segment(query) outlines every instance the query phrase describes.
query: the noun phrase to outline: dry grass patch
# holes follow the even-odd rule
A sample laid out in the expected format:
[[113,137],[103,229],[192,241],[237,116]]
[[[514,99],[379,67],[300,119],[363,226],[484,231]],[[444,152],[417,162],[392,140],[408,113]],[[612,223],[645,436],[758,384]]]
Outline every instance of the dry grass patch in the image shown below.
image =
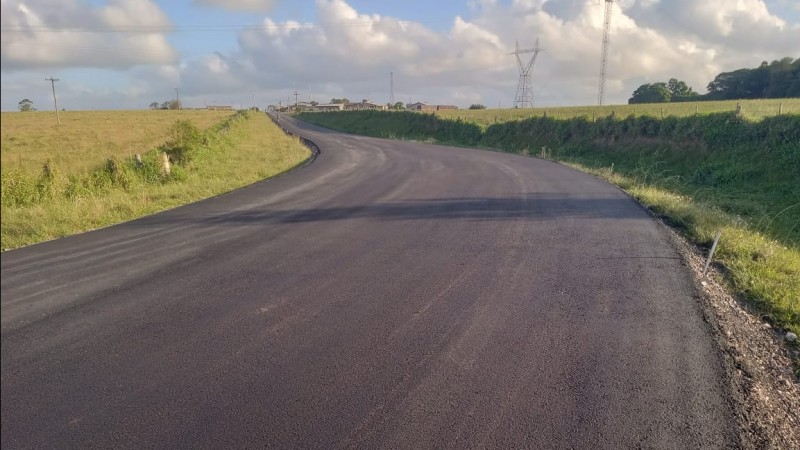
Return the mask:
[[13,167],[28,173],[39,173],[44,163],[49,160],[55,166],[68,173],[85,172],[112,157],[130,157],[138,153],[144,153],[165,142],[169,128],[178,120],[188,120],[203,131],[231,115],[231,111],[185,110],[142,110],[138,111],[60,111],[61,125],[57,124],[54,112],[0,112],[0,141],[1,145],[0,160],[4,168]]
[[[176,163],[170,176],[159,175],[156,161],[157,151],[152,151],[145,155],[143,166],[138,166],[129,158],[118,159],[115,172],[111,173],[102,165],[81,176],[55,171],[50,179],[20,174],[13,180],[4,172],[1,234],[2,249],[10,249],[118,223],[223,193],[281,173],[305,161],[312,153],[295,138],[287,136],[262,113],[248,113],[228,119],[227,125],[211,129],[199,134],[182,149],[183,162]],[[155,142],[165,142],[175,129],[187,127],[186,122],[171,124]],[[22,196],[18,201],[13,198],[14,191],[27,187],[36,195]],[[43,192],[42,185],[44,181],[49,189]],[[165,149],[175,145],[166,142]]]

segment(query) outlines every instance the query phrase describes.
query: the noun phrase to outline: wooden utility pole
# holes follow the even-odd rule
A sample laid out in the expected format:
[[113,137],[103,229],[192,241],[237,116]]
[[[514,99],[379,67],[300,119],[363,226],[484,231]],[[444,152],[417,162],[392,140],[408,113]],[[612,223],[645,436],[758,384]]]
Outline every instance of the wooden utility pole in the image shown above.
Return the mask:
[[175,88],[176,94],[176,106],[179,111],[181,108],[179,96],[179,92],[180,88]]
[[60,79],[54,78],[52,76],[49,78],[45,78],[46,81],[50,81],[51,83],[52,90],[54,102],[54,105],[56,113],[58,125],[60,125],[60,119],[57,102],[57,98],[55,92],[54,83]]

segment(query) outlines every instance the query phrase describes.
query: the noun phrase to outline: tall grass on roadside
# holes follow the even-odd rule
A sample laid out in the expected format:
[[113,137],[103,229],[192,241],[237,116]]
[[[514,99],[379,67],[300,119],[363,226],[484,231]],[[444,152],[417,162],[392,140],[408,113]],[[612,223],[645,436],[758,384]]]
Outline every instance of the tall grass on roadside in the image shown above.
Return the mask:
[[[45,163],[40,173],[35,175],[16,168],[3,169],[1,177],[2,231],[2,249],[10,249],[116,223],[196,200],[219,194],[274,175],[297,165],[309,156],[310,152],[295,139],[286,136],[262,114],[240,112],[205,131],[199,130],[191,121],[179,120],[172,125],[163,144],[142,155],[141,163],[132,158],[111,157],[103,164],[87,172],[63,173],[54,164]],[[160,159],[161,152],[168,154],[172,164],[168,175],[163,169]]]
[[460,120],[447,120],[438,115],[406,112],[335,112],[300,114],[301,119],[329,128],[379,137],[393,137],[448,144],[480,147],[553,159],[575,164],[584,170],[613,174],[609,178],[675,226],[698,245],[708,247],[718,228],[724,231],[716,256],[726,268],[731,285],[758,306],[765,315],[796,332],[800,331],[800,114],[783,114],[752,122],[736,112],[659,118],[650,116],[606,117],[592,120],[582,117],[561,120],[551,117],[535,117],[485,126]]

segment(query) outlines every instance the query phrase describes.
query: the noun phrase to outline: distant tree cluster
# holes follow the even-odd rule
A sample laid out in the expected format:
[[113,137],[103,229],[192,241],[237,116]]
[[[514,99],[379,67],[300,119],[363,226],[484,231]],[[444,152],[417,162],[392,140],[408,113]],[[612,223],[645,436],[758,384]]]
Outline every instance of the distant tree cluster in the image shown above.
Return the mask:
[[669,102],[692,101],[697,100],[700,95],[696,92],[683,81],[672,78],[666,83],[660,82],[641,85],[633,94],[628,102],[629,104],[644,103],[660,103]]
[[33,107],[33,102],[26,98],[21,101],[18,104],[19,111],[24,112],[33,111],[37,110]]
[[645,103],[656,103],[690,101],[800,97],[800,60],[789,57],[769,63],[765,61],[757,68],[751,69],[740,69],[730,72],[719,73],[707,87],[707,94],[701,95],[695,92],[685,83],[674,78],[665,83],[661,82],[641,85],[633,93],[628,104]]
[[758,68],[750,69],[741,69],[730,72],[721,73],[707,86],[709,99],[714,100],[737,99],[772,98],[800,97],[800,59],[793,60],[790,56],[780,60],[776,60],[769,63],[764,60]]
[[332,98],[330,102],[330,104],[347,104],[351,103],[349,99],[345,98]]
[[473,110],[487,109],[486,108],[486,106],[482,104],[471,104],[468,109]]
[[165,101],[161,103],[157,102],[152,102],[149,106],[150,109],[155,110],[174,110],[181,109],[181,102],[175,99]]

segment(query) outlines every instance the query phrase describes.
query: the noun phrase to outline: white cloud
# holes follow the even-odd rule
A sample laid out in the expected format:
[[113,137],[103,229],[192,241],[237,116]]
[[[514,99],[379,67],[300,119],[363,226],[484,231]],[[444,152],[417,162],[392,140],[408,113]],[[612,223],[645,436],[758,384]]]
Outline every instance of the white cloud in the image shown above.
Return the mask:
[[[394,72],[395,98],[400,101],[418,100],[467,106],[472,103],[510,107],[518,79],[516,62],[510,54],[517,39],[522,47],[532,46],[538,36],[545,51],[538,57],[533,76],[536,101],[540,106],[592,104],[597,96],[603,3],[596,0],[471,0],[468,16],[454,16],[447,30],[433,29],[421,23],[357,10],[344,0],[317,0],[317,23],[264,19],[258,29],[248,28],[238,33],[238,46],[233,52],[210,48],[205,56],[175,64],[173,60],[158,61],[149,70],[135,69],[125,95],[149,96],[138,102],[142,105],[169,98],[171,89],[180,85],[182,100],[198,106],[215,100],[225,104],[249,104],[254,93],[260,103],[295,101],[286,97],[297,89],[303,99],[326,101],[333,97],[366,98],[382,102],[388,101],[389,71]],[[683,79],[701,93],[716,74],[787,56],[799,57],[800,25],[770,12],[763,0],[620,0],[614,4],[606,97],[608,103],[624,103],[639,84],[676,78]],[[78,0],[69,0],[57,14],[40,6],[36,9],[39,19],[51,28],[82,21]],[[114,22],[126,17],[109,11],[101,23],[121,27],[133,25]],[[112,53],[103,57],[126,57],[133,52],[126,41]],[[3,66],[6,70],[6,35],[4,31]],[[5,29],[7,3],[3,0],[3,25]],[[108,34],[99,37],[126,38],[130,35]],[[158,23],[150,19],[138,19],[140,24]]]
[[194,0],[193,3],[200,5],[217,7],[229,10],[247,11],[254,12],[267,12],[271,11],[277,2],[277,0]]
[[1,20],[4,32],[0,49],[3,70],[19,70],[37,68],[65,68],[88,67],[126,68],[143,64],[162,64],[174,62],[177,58],[177,53],[167,42],[163,33],[171,27],[170,21],[157,5],[149,0],[111,0],[106,6],[96,7],[78,0],[39,0],[33,1],[3,0]]

